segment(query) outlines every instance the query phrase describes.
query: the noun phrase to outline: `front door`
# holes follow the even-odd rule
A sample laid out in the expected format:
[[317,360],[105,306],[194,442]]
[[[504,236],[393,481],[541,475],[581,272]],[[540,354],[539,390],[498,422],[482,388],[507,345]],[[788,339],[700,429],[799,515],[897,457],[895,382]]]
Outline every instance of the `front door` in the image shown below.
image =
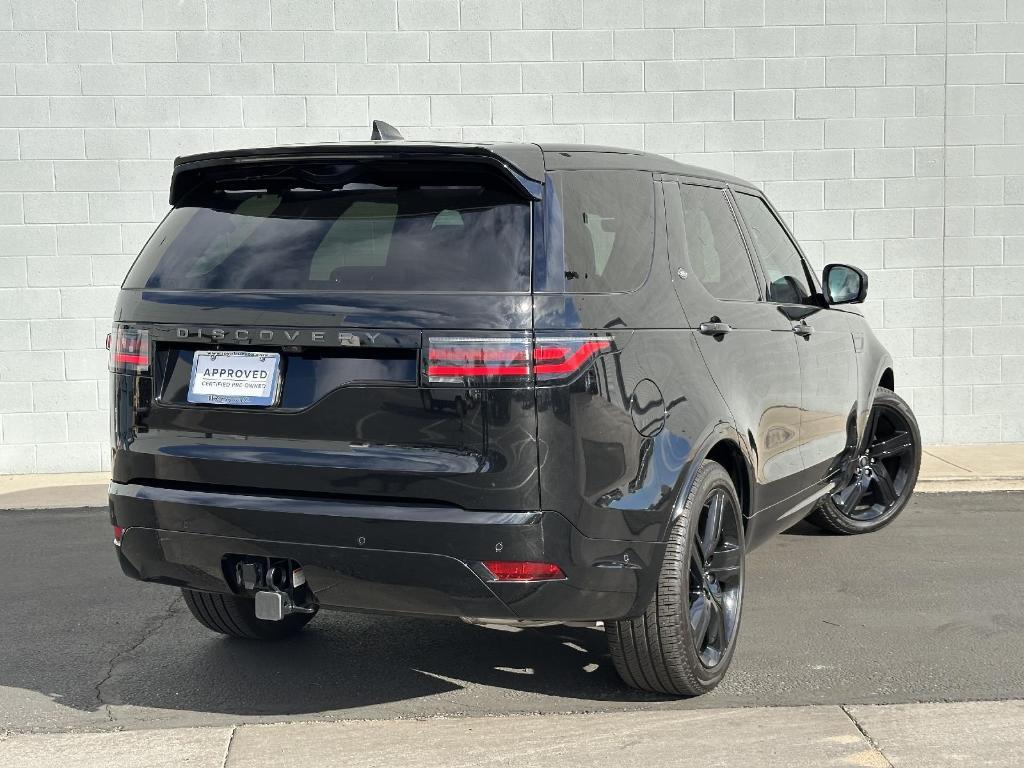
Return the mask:
[[858,381],[853,336],[848,317],[845,313],[826,308],[807,265],[794,241],[766,201],[758,195],[734,190],[738,207],[745,222],[764,274],[766,298],[790,323],[799,353],[802,384],[801,450],[809,484],[819,482],[832,471],[855,434]]
[[759,490],[753,513],[776,504],[803,490],[799,484],[805,468],[799,447],[801,388],[797,343],[789,320],[774,306],[762,301],[757,279],[727,190],[711,183],[667,180],[663,183],[673,285],[709,370],[732,413],[737,430],[748,438],[755,458],[754,469]]

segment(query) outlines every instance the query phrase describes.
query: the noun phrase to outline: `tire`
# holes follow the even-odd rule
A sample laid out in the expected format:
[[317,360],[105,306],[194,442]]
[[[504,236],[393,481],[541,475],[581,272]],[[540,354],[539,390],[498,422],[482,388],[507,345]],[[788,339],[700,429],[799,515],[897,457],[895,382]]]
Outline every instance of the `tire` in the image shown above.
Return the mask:
[[185,602],[195,619],[201,624],[212,631],[234,637],[255,640],[280,640],[295,634],[309,622],[315,614],[294,613],[284,617],[281,621],[267,621],[255,617],[255,599],[228,594],[210,593],[181,588]]
[[[871,413],[860,450],[847,463],[836,491],[825,496],[807,521],[831,533],[849,535],[874,532],[890,524],[905,508],[911,497],[919,474],[922,452],[920,432],[915,416],[905,401],[889,389],[879,387],[876,391]],[[875,502],[870,508],[866,502],[853,509],[843,509],[844,492],[858,482],[862,482],[867,502]],[[901,453],[886,452],[886,458],[875,458],[877,446],[893,442],[902,434]],[[889,502],[879,495],[880,484],[871,478],[878,475],[879,470],[884,472],[886,487],[897,493],[895,500]],[[858,470],[863,470],[866,458],[868,476],[859,475]]]
[[[696,696],[710,691],[723,679],[734,653],[742,603],[744,552],[742,509],[731,477],[720,464],[709,460],[702,463],[683,506],[671,528],[655,594],[645,612],[636,618],[606,621],[610,653],[617,671],[627,685],[646,691],[679,696]],[[716,537],[711,549],[722,573],[724,564],[730,566],[728,581],[722,575],[717,598],[723,599],[728,591],[731,614],[727,620],[725,608],[719,609],[724,622],[715,630],[714,592],[707,591],[708,582],[694,575],[702,560],[704,573],[714,570],[702,556],[701,541],[707,540],[706,529],[713,499],[722,499],[721,549]],[[708,651],[702,655],[703,640],[698,644],[691,616],[703,616],[696,606],[703,596],[704,607],[711,608],[711,617],[705,626]],[[712,630],[723,646],[709,665]]]

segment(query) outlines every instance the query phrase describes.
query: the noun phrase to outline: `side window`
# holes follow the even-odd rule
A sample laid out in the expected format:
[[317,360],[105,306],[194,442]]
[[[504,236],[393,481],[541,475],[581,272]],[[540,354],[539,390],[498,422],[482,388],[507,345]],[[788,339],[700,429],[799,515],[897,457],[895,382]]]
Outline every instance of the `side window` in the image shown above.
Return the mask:
[[654,217],[653,178],[651,174],[637,171],[580,171],[561,171],[552,174],[561,206],[565,260],[565,291],[570,292],[629,292],[641,287],[650,271],[653,259]]
[[683,213],[683,225],[687,260],[694,275],[711,295],[721,300],[758,301],[759,295],[752,267],[736,221],[728,204],[723,190],[688,184],[680,184]]
[[810,282],[801,257],[795,246],[764,200],[754,195],[738,192],[736,198],[742,214],[748,226],[754,246],[768,280],[768,300],[773,302],[799,304],[804,303],[811,297]]

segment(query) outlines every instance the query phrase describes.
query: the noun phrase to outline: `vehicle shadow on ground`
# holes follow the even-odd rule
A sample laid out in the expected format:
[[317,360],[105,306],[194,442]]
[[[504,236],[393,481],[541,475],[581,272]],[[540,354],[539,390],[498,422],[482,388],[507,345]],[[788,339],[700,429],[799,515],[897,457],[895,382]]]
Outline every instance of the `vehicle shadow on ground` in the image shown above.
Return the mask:
[[794,536],[823,537],[829,537],[835,535],[824,530],[805,520],[802,520],[790,528],[783,531],[781,535]]
[[[598,628],[560,627],[517,629],[473,626],[457,620],[434,620],[324,612],[297,637],[276,643],[258,643],[218,637],[195,625],[185,608],[177,608],[165,628],[120,660],[100,692],[104,703],[250,716],[281,716],[349,709],[459,691],[468,683],[519,692],[591,701],[656,702],[664,698],[625,688],[612,667],[603,630]],[[455,712],[472,706],[471,701],[447,704]]]
[[[105,509],[79,509],[49,513],[5,513],[6,537],[0,537],[0,578],[12,599],[0,624],[0,729],[9,718],[19,727],[32,727],[40,715],[26,707],[36,693],[72,713],[99,713],[109,704],[183,712],[276,717],[352,710],[386,704],[391,716],[482,711],[536,711],[539,694],[560,698],[572,708],[586,708],[590,701],[654,702],[661,699],[623,687],[612,667],[603,630],[570,626],[517,630],[471,626],[457,619],[434,620],[324,611],[297,637],[274,643],[247,642],[218,636],[196,623],[176,590],[126,579],[114,559]],[[6,690],[29,692],[29,699],[6,697]],[[496,688],[483,694],[476,686]]]

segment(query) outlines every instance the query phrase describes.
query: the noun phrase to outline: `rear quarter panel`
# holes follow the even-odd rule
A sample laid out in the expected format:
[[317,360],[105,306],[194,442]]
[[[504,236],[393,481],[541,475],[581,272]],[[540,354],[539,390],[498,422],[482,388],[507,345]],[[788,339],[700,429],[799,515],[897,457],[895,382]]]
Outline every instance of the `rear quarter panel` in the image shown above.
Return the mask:
[[590,371],[570,385],[537,389],[538,446],[540,461],[540,495],[543,508],[558,511],[587,536],[594,538],[663,541],[677,500],[705,439],[725,421],[726,407],[709,376],[689,330],[637,329],[617,353],[602,357]]
[[586,374],[569,385],[536,389],[541,505],[564,515],[586,536],[609,539],[664,541],[676,502],[709,435],[732,420],[727,407],[709,374],[670,282],[663,209],[659,198],[656,207],[654,254],[650,274],[638,291],[615,294],[536,294],[534,298],[534,325],[537,333],[583,330],[614,335],[617,351],[601,357]]

